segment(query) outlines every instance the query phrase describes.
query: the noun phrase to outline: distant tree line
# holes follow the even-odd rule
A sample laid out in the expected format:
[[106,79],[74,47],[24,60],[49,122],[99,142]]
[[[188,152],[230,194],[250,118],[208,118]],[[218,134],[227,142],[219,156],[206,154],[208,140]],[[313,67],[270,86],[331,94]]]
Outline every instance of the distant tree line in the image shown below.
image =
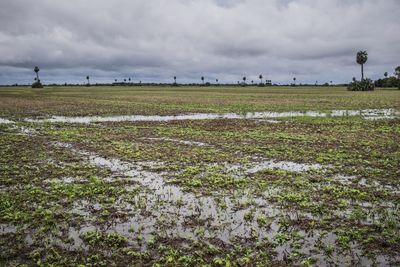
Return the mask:
[[[358,51],[356,57],[356,62],[361,65],[361,81],[357,81],[355,77],[353,77],[353,81],[348,84],[348,90],[355,91],[361,91],[374,90],[375,87],[398,87],[400,90],[400,66],[395,68],[394,76],[389,77],[388,71],[384,73],[384,78],[379,79],[374,82],[368,78],[364,79],[364,65],[368,59],[368,55],[366,51]],[[128,79],[124,78],[120,83],[116,78],[111,85],[116,86],[130,86],[153,85],[172,85],[167,83],[148,83],[142,84],[142,81],[134,83],[130,77]],[[263,80],[264,77],[261,73],[258,77],[260,79],[260,83],[254,83],[254,80],[251,80],[251,86],[270,86],[272,85],[277,86],[282,84],[273,84],[271,80]],[[44,88],[39,78],[39,67],[35,65],[34,70],[36,76],[31,88]],[[205,76],[200,77],[202,87],[203,86],[210,86],[213,84],[209,81],[205,82]],[[237,85],[242,86],[247,86],[247,77],[243,75],[242,82],[237,81]],[[218,77],[215,81],[214,85],[218,86],[221,85],[232,85],[232,83],[220,84]],[[300,86],[319,86],[318,81],[313,84],[305,84],[299,83]],[[172,86],[178,86],[177,76],[173,76],[173,81]],[[85,77],[87,81],[86,86],[91,86],[89,75]],[[333,81],[330,81],[330,84],[327,82],[321,85],[323,86],[333,86]],[[296,86],[297,77],[293,77],[293,82],[290,86]],[[93,85],[101,86],[110,85],[109,83],[97,83]],[[71,84],[65,83],[65,86],[79,86],[83,84]],[[194,86],[198,86],[198,83],[190,83],[184,85]],[[18,87],[18,84],[14,85]],[[56,83],[51,85],[57,85]]]
[[398,87],[400,90],[400,66],[397,66],[395,69],[394,76],[389,76],[388,72],[385,72],[383,76],[385,77],[379,79],[374,82],[376,87],[388,87],[386,88]]

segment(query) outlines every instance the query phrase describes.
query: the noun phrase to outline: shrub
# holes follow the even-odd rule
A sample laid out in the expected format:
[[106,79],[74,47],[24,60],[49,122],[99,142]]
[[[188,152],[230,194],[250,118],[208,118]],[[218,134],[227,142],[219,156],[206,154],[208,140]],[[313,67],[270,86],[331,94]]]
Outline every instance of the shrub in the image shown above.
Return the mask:
[[32,84],[32,88],[43,88],[43,86],[40,81],[37,81]]
[[396,87],[400,86],[399,81],[396,77],[387,77],[389,78],[379,79],[375,81],[375,86],[378,87]]
[[373,91],[375,88],[375,86],[371,79],[364,79],[366,80],[358,81],[353,81],[353,82],[349,84],[347,89],[350,91]]

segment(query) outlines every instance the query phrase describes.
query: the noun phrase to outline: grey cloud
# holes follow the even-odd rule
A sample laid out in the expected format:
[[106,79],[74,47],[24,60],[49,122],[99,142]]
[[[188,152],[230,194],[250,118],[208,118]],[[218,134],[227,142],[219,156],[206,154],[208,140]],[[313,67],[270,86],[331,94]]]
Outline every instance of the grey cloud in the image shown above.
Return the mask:
[[81,80],[85,73],[93,73],[99,80],[110,81],[115,77],[133,75],[143,80],[170,81],[172,75],[178,75],[182,81],[195,81],[202,75],[212,78],[218,77],[222,81],[235,81],[244,75],[257,77],[260,72],[278,82],[290,81],[294,75],[299,75],[298,80],[309,81],[321,80],[344,82],[359,74],[359,69],[354,60],[355,51],[366,48],[370,56],[366,69],[367,75],[375,79],[400,64],[400,42],[398,13],[400,2],[396,0],[365,0],[361,1],[337,0],[185,0],[114,0],[75,0],[65,1],[43,0],[5,0],[0,2],[0,83],[30,83],[33,77],[32,66],[37,65],[41,66],[43,78],[55,82]]

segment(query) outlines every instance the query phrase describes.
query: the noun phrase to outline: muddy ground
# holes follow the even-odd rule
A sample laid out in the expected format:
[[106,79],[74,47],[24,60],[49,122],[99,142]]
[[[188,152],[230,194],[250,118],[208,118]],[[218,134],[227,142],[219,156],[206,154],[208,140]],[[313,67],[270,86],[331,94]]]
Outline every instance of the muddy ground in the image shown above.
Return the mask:
[[[340,88],[315,93],[312,89],[300,87],[279,92],[278,88],[264,89],[217,89],[199,93],[203,99],[192,96],[193,89],[167,89],[142,92],[122,88],[113,96],[105,89],[48,89],[40,99],[39,92],[21,88],[0,90],[0,266],[78,266],[383,266],[400,266],[400,124],[399,113],[400,91],[389,90],[357,95]],[[185,116],[198,112],[211,113],[201,119],[186,117],[179,119],[146,120],[147,116]],[[141,116],[139,120],[112,118],[129,115]],[[264,116],[248,116],[254,112],[263,112]],[[88,90],[92,90],[93,98],[87,99]],[[286,114],[282,116],[266,116],[266,114]],[[233,117],[223,117],[228,113],[235,113]]]

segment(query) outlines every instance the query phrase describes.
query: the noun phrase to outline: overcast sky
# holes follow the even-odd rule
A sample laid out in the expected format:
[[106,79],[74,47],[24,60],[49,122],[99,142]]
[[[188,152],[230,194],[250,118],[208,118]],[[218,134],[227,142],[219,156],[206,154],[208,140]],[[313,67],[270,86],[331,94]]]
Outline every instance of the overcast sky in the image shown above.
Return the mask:
[[180,82],[198,82],[201,76],[213,81],[217,78],[222,82],[235,82],[245,75],[248,80],[258,81],[259,74],[278,83],[288,82],[295,76],[298,82],[348,82],[353,76],[360,77],[360,67],[355,62],[355,55],[358,50],[367,50],[369,57],[365,70],[367,77],[380,78],[386,70],[392,74],[396,66],[400,65],[400,0],[191,0],[0,0],[0,84],[31,83],[34,77],[33,67],[38,64],[42,82],[84,82],[87,74],[93,82],[109,82],[131,77],[134,81],[170,82],[175,74]]

